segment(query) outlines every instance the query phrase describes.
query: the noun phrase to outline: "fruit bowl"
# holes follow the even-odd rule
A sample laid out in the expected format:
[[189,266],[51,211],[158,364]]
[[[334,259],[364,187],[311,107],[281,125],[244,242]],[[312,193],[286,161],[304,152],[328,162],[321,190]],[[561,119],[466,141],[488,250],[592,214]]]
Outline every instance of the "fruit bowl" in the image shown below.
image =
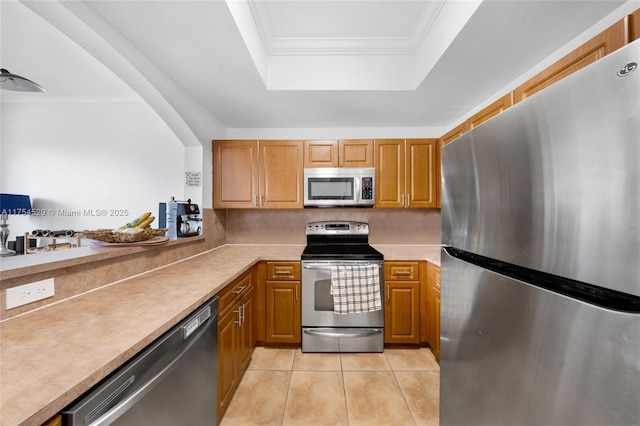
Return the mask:
[[129,243],[143,241],[159,236],[164,236],[168,229],[166,228],[152,229],[148,228],[146,229],[139,229],[135,232],[126,232],[127,230],[120,231],[115,231],[111,229],[100,229],[92,231],[87,230],[82,233],[84,238],[111,243]]

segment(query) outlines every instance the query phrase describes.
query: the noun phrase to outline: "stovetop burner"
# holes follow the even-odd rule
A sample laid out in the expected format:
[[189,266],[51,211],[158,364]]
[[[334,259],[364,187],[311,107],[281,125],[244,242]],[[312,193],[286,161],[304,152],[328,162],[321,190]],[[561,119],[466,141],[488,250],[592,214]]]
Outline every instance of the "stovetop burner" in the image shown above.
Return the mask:
[[368,239],[369,231],[368,224],[362,222],[346,221],[324,221],[308,223],[306,228],[307,244],[301,256],[301,260],[327,260],[331,259],[348,260],[383,260],[383,254],[376,250],[368,244]]

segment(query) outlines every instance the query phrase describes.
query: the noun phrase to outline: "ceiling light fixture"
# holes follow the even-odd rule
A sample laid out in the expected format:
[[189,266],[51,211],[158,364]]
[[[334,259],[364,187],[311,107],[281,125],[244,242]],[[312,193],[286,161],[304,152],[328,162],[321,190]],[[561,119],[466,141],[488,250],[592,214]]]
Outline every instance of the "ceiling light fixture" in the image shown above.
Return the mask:
[[18,75],[12,74],[6,69],[0,69],[0,88],[7,90],[17,91],[36,92],[47,92],[44,88],[32,81]]

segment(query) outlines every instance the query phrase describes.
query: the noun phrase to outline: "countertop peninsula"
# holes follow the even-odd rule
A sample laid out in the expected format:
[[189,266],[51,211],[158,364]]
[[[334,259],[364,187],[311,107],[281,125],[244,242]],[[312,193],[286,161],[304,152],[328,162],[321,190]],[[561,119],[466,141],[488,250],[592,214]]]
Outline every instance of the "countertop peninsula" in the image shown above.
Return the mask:
[[[1,425],[41,424],[77,398],[258,262],[263,260],[298,261],[304,245],[275,245],[225,245],[188,258],[96,289],[0,322],[0,420]],[[434,245],[372,245],[385,254],[386,260],[425,260],[439,265],[440,246]]]

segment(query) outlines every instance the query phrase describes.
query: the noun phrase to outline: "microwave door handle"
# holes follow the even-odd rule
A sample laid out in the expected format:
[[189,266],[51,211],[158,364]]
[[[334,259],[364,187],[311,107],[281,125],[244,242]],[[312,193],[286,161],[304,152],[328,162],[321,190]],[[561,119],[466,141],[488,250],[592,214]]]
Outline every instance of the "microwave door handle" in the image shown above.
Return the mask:
[[362,178],[361,176],[355,179],[354,178],[356,189],[355,187],[354,201],[358,202],[362,201],[362,192],[361,194],[362,186]]

